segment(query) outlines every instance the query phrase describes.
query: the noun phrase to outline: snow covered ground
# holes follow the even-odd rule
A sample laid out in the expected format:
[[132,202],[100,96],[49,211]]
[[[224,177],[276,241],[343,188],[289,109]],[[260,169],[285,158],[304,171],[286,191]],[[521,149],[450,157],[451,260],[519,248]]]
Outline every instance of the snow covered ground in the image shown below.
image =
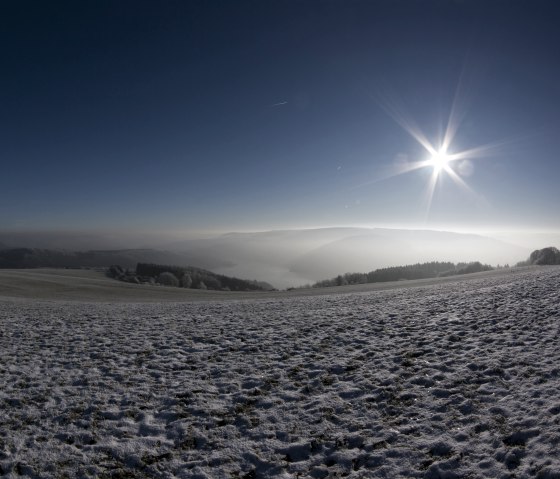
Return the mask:
[[120,478],[403,477],[450,478],[519,477],[560,478],[560,267],[543,267],[432,285],[355,293],[220,301],[136,303],[101,303],[0,298],[0,476],[5,477],[93,477]]

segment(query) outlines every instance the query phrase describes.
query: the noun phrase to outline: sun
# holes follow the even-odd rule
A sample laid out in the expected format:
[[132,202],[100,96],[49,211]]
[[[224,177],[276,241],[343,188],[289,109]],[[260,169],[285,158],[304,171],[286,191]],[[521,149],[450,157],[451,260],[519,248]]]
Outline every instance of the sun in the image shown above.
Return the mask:
[[[416,122],[407,112],[403,104],[390,92],[380,92],[376,95],[370,94],[372,99],[425,150],[422,159],[409,160],[408,155],[399,153],[395,158],[395,163],[390,173],[373,181],[360,184],[355,187],[360,188],[382,180],[405,174],[421,169],[427,169],[431,170],[426,191],[427,215],[430,211],[436,186],[448,179],[478,202],[482,198],[467,183],[462,176],[469,176],[472,172],[471,159],[487,157],[500,151],[509,142],[501,141],[459,150],[452,144],[466,113],[463,109],[464,103],[461,81],[459,81],[446,124],[440,126],[440,134],[437,142],[430,141]],[[404,162],[399,160],[401,156],[405,158]]]
[[428,159],[428,164],[432,166],[435,171],[439,173],[443,169],[447,169],[450,162],[452,160],[452,156],[448,154],[444,148],[440,148],[439,150],[434,152],[429,160]]

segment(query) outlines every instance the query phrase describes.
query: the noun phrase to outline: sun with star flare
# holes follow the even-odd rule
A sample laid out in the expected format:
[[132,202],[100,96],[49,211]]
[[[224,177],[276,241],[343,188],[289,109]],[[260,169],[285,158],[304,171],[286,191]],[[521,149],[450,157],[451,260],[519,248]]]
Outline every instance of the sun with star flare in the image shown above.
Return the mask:
[[446,124],[441,136],[437,142],[431,142],[412,117],[398,98],[387,90],[382,94],[369,94],[371,98],[426,151],[426,156],[415,161],[407,161],[394,164],[391,172],[373,181],[357,185],[360,187],[417,170],[429,168],[433,171],[429,178],[426,190],[427,215],[430,212],[437,184],[446,178],[450,178],[459,188],[473,199],[478,202],[484,199],[467,184],[464,177],[470,176],[473,167],[470,160],[489,156],[498,152],[509,142],[505,141],[482,145],[458,151],[453,148],[453,142],[461,124],[466,115],[466,110],[462,107],[463,103],[461,82],[459,82]]

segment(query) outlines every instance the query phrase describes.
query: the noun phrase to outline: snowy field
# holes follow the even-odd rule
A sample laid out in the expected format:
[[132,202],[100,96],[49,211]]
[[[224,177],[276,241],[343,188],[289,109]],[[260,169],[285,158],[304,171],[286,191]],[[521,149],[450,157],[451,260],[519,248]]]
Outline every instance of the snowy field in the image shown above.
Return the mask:
[[119,478],[244,478],[293,477],[560,478],[560,267],[544,267],[421,286],[313,296],[264,296],[260,299],[182,302],[112,303],[0,297],[0,476],[5,477],[67,478],[82,477]]

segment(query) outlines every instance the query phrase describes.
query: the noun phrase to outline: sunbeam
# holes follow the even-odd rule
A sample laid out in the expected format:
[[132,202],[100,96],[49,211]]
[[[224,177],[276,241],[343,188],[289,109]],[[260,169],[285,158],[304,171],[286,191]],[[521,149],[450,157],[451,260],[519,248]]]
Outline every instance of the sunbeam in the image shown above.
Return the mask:
[[425,221],[427,221],[430,212],[436,185],[439,177],[439,172],[434,168],[430,177],[426,191],[426,200],[425,198],[426,206]]

